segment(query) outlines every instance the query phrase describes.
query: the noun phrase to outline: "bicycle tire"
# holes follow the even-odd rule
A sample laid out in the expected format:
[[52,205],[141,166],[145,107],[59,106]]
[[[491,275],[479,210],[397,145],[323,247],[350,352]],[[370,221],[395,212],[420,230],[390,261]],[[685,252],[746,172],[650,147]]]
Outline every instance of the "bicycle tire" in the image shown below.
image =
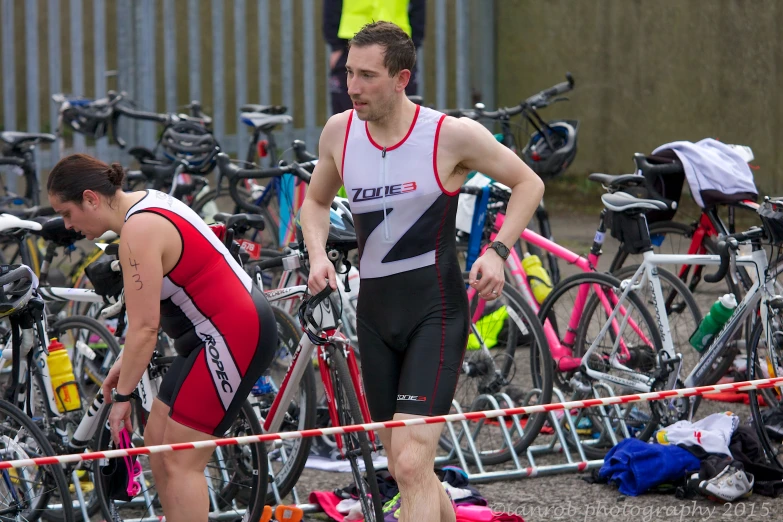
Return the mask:
[[[343,449],[351,463],[352,472],[358,491],[359,499],[363,506],[363,511],[366,522],[382,522],[384,518],[381,499],[375,473],[367,432],[359,431],[335,436],[342,437]],[[333,387],[334,399],[341,426],[360,424],[365,422],[353,384],[346,360],[341,349],[331,345],[327,349],[329,356],[329,369]],[[363,479],[359,470],[355,453],[358,448],[365,465],[365,474],[368,478],[367,482]],[[372,506],[368,505],[366,492],[370,494],[370,502]]]
[[[690,336],[700,324],[703,318],[700,308],[693,294],[682,280],[670,271],[658,266],[657,269],[667,303],[667,313],[673,333],[678,327]],[[703,385],[716,384],[727,372],[738,352],[738,348],[735,343],[732,350],[720,356],[712,368],[703,379]],[[689,344],[689,337],[682,342],[673,341],[675,349],[682,348],[683,362],[683,369],[680,375],[687,376],[692,368],[697,364],[702,355]],[[677,326],[672,319],[672,314],[679,311],[670,308],[670,304],[675,295],[684,301],[682,311],[683,316],[689,324],[684,326]],[[639,267],[636,265],[628,265],[611,274],[621,280],[631,278]],[[675,293],[668,293],[663,283],[670,285]],[[685,364],[686,359],[690,359],[693,364]]]
[[[544,404],[551,402],[553,390],[553,372],[549,347],[543,328],[536,314],[520,293],[511,285],[505,284],[498,299],[507,309],[508,315],[514,323],[515,328],[508,327],[506,344],[503,354],[507,363],[500,369],[503,379],[507,381],[515,376],[517,368],[516,363],[512,366],[518,347],[523,324],[527,334],[526,339],[530,340],[530,352],[528,357],[530,362],[531,386],[542,390],[535,403]],[[522,437],[512,441],[513,450],[517,454],[524,452],[539,434],[547,418],[546,413],[537,413],[527,419]],[[505,445],[497,451],[482,451],[480,455],[482,465],[490,465],[499,464],[511,460],[512,454]],[[453,448],[453,442],[449,435],[442,435],[439,441],[440,447],[449,453]],[[463,447],[463,453],[468,462],[477,463],[472,451]],[[471,317],[473,313],[478,296],[474,296],[474,300],[470,303]],[[470,274],[464,273],[466,284]],[[465,372],[464,363],[459,372]],[[521,326],[515,317],[522,321]],[[513,368],[514,375],[510,375]]]
[[[543,322],[545,318],[553,321],[554,315],[553,310],[556,304],[570,289],[579,287],[584,284],[597,284],[603,287],[620,288],[620,280],[613,276],[608,274],[593,272],[585,272],[568,277],[555,286],[543,304],[539,312],[539,317]],[[656,353],[662,349],[662,340],[654,319],[637,295],[631,291],[627,297],[635,309],[639,311],[641,325],[645,326],[651,338]],[[581,346],[586,334],[585,329],[591,306],[594,306],[593,310],[597,310],[598,297],[592,292],[587,300],[576,334],[575,347]],[[654,408],[650,419],[636,437],[640,440],[647,441],[658,426],[658,416]],[[558,386],[565,393],[571,391],[570,381],[576,372],[561,372],[555,368],[555,378],[558,382]],[[587,445],[582,445],[586,456],[592,458],[601,458],[607,453],[609,448],[597,448]],[[569,301],[565,308],[573,311],[573,304]],[[559,329],[556,323],[553,327],[560,337]],[[572,444],[571,436],[566,436],[567,443]],[[595,299],[595,306],[590,303],[591,299]],[[582,355],[579,353],[574,353],[575,357]]]
[[[268,475],[268,465],[265,444],[249,444],[241,446],[222,446],[215,450],[233,448],[249,452],[249,459],[254,465],[253,470],[232,470],[239,479],[212,493],[217,497],[218,506],[212,506],[213,509],[230,505],[232,501],[240,492],[240,488],[245,487],[241,480],[246,479],[256,482],[250,485],[251,493],[248,497],[251,512],[244,520],[260,520],[265,503]],[[95,485],[102,513],[105,519],[117,522],[122,520],[113,500],[108,497],[105,481],[101,478],[101,460],[94,460],[93,473],[98,479]],[[241,418],[248,422],[249,432],[233,433],[230,436],[261,435],[262,431],[258,419],[249,402],[245,400],[237,420]],[[108,449],[111,438],[107,425],[107,421],[111,406],[105,408],[98,421],[101,428],[96,436],[96,446],[99,451]],[[143,427],[146,422],[146,413],[135,396],[132,400],[133,415],[143,434]],[[145,474],[144,482],[147,487],[140,495],[154,487],[154,480],[151,473]],[[246,515],[237,514],[237,520]],[[153,507],[157,493],[153,498]],[[211,468],[208,462],[207,469]]]
[[[46,436],[34,422],[18,408],[4,400],[0,400],[0,413],[3,417],[2,430],[10,427],[9,419],[26,431],[36,444],[42,455],[27,455],[31,457],[46,456],[55,456],[56,454]],[[70,499],[68,484],[65,474],[61,465],[49,465],[38,468],[46,473],[46,481],[53,481],[53,486],[61,499]],[[25,520],[34,521],[39,519],[43,513],[44,508],[55,490],[49,490],[40,496],[34,506],[33,513],[26,516]],[[60,508],[62,512],[62,521],[67,522],[73,522],[74,518],[72,504],[63,502]],[[5,436],[0,438],[4,440]]]
[[[291,448],[295,448],[295,452],[288,454],[287,461],[280,472],[275,473],[274,481],[277,486],[280,497],[285,497],[291,492],[302,473],[309,455],[312,442],[312,437],[304,437],[290,440]],[[297,425],[292,425],[293,430],[303,430],[315,428],[316,418],[316,406],[317,398],[316,389],[315,372],[312,365],[308,364],[299,383],[300,391],[304,398],[300,400],[298,407],[299,413],[304,408],[304,417],[300,414],[301,422]],[[276,307],[272,307],[277,325],[279,342],[293,355],[297,348],[302,334],[301,328],[288,313]],[[266,504],[273,505],[276,501],[271,481],[267,489]],[[268,410],[263,410],[258,402],[252,402],[254,408],[260,411],[259,418],[265,418]],[[280,432],[285,431],[285,422],[281,427]]]
[[[100,344],[105,344],[105,348],[111,352],[112,357],[111,362],[115,361],[120,354],[121,348],[115,336],[102,324],[92,317],[79,315],[75,315],[62,318],[51,325],[50,329],[52,333],[51,337],[56,337],[62,342],[61,331],[78,328],[88,331],[99,336]],[[82,397],[86,398],[92,395],[82,390],[85,376],[99,387],[106,375],[102,375],[103,367],[85,355],[82,359],[84,363],[83,367],[86,374],[82,375],[78,366],[74,364],[74,374],[81,390]],[[105,355],[98,362],[105,360]],[[92,342],[92,334],[88,340]],[[105,370],[110,370],[110,364]]]
[[[775,408],[780,409],[780,399],[774,393],[774,388],[759,390],[748,390],[748,395],[751,418],[761,445],[764,456],[768,464],[783,471],[783,454],[779,451],[774,448],[781,445],[771,439],[765,428],[761,405],[759,403],[759,397],[762,397],[767,408]],[[758,361],[759,351],[763,330],[761,321],[757,320],[751,333],[747,357],[747,364],[748,380],[755,380],[769,377],[762,372],[762,368]]]

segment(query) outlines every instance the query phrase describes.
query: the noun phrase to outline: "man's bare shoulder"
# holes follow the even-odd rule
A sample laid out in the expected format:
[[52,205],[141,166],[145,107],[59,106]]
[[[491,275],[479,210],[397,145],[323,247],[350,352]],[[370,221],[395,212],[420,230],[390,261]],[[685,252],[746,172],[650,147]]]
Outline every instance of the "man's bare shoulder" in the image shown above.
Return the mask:
[[479,123],[468,118],[455,118],[448,115],[442,122],[438,140],[438,145],[439,149],[457,153],[465,150],[475,144],[477,139],[482,139],[489,131]]
[[331,143],[334,139],[341,143],[344,138],[345,134],[352,110],[348,110],[334,115],[329,118],[324,126],[321,136],[321,141],[327,140]]

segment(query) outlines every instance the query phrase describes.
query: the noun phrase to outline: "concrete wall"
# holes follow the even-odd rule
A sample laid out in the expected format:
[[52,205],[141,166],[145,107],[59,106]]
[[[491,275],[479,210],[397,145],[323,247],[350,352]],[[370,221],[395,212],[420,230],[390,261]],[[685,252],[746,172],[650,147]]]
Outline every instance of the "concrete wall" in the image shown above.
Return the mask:
[[783,48],[780,36],[783,25],[783,2],[772,0],[592,0],[588,1],[552,0],[543,3],[526,0],[500,0],[496,2],[497,96],[500,105],[511,105],[544,88],[564,80],[565,71],[571,71],[577,84],[568,101],[545,111],[546,116],[576,118],[581,121],[578,156],[570,174],[604,171],[614,173],[631,172],[633,152],[651,152],[657,145],[676,140],[697,141],[705,137],[752,146],[759,169],[754,171],[757,184],[764,193],[783,193],[783,93]]

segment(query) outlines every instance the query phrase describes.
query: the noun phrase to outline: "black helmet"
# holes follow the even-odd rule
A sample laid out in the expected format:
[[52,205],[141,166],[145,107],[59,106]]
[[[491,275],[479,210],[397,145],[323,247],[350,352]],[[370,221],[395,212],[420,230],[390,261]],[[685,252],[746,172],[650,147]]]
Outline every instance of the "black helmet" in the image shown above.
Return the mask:
[[26,307],[38,285],[38,280],[34,273],[28,266],[15,264],[16,265],[0,265],[0,317],[6,317],[22,310]]
[[201,124],[190,121],[182,121],[167,128],[161,137],[160,143],[164,156],[170,160],[184,160],[189,164],[188,172],[194,174],[207,174],[214,169],[217,155],[220,151],[220,147],[211,131]]
[[332,291],[328,284],[320,293],[306,298],[301,304],[298,313],[298,317],[302,328],[313,344],[320,345],[324,345],[328,343],[331,336],[333,336],[340,323],[340,312],[331,295]]
[[522,152],[522,156],[526,164],[543,179],[550,179],[562,174],[575,158],[577,150],[577,140],[578,122],[567,120],[550,121],[543,129],[532,134],[530,139]]
[[[358,247],[356,232],[354,225],[353,218],[348,205],[348,200],[344,198],[336,197],[331,204],[330,213],[330,221],[329,232],[327,240],[327,245],[344,251],[352,250]],[[296,232],[296,239],[301,249],[305,246],[302,233],[299,213],[297,213],[295,221]]]
[[61,123],[76,132],[95,139],[101,138],[107,135],[110,122],[113,112],[113,108],[107,104],[97,103],[93,100],[81,99],[72,99],[62,103],[59,113]]

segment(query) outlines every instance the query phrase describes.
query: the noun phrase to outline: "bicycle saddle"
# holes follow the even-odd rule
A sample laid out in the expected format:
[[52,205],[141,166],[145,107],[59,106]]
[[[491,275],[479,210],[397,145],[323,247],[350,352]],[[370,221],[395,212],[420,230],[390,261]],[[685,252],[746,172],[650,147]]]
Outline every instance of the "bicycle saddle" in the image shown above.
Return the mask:
[[631,187],[644,186],[646,181],[644,177],[634,174],[628,174],[614,175],[599,173],[593,173],[588,176],[588,180],[598,182],[607,187],[614,190]]
[[243,112],[241,115],[241,121],[247,125],[264,130],[270,130],[279,125],[285,125],[293,122],[293,116],[285,114],[275,115],[253,112]]
[[45,133],[29,133],[13,131],[6,131],[4,132],[0,132],[0,139],[13,146],[16,147],[27,141],[38,141],[46,143],[51,143],[57,140],[54,135]]
[[287,106],[271,105],[247,104],[240,107],[240,112],[257,113],[272,115],[278,115],[287,113]]
[[41,224],[35,221],[25,220],[10,214],[4,213],[0,215],[0,232],[12,229],[25,229],[35,231],[40,231],[42,228]]
[[242,232],[242,233],[252,228],[259,230],[259,231],[264,230],[265,224],[263,216],[243,213],[239,214],[231,214],[223,212],[219,212],[213,216],[214,220],[225,224],[227,228]]
[[53,218],[37,218],[36,221],[47,220],[42,223],[42,227],[39,231],[31,230],[32,233],[41,237],[47,241],[51,241],[62,246],[68,246],[79,240],[84,239],[84,236],[80,233],[65,227],[63,218],[58,216]]
[[608,209],[617,212],[626,212],[634,210],[642,211],[645,210],[664,210],[668,208],[666,204],[658,200],[637,198],[625,192],[615,192],[617,193],[605,194],[601,197],[604,206]]

